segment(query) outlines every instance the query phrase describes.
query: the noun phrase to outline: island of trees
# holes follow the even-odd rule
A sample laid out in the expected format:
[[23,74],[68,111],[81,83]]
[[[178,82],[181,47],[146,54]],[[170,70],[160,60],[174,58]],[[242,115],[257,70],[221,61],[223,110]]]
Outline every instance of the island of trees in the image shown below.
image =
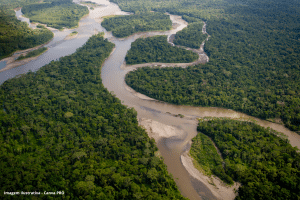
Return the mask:
[[[198,130],[200,133],[194,138],[190,153],[195,160],[202,166],[229,183],[233,180],[240,182],[242,184],[238,191],[237,200],[244,199],[298,199],[300,196],[300,158],[299,149],[292,147],[283,135],[269,128],[264,128],[254,123],[228,119],[221,119],[215,118],[213,119],[203,119],[199,120]],[[212,142],[213,141],[220,151],[223,158],[217,153]]]
[[127,53],[125,59],[127,64],[136,64],[156,62],[165,63],[188,63],[197,60],[199,56],[195,53],[178,47],[173,46],[167,42],[167,36],[153,36],[155,37],[140,38],[135,41],[131,44],[131,49]]
[[199,49],[203,41],[208,37],[207,34],[204,34],[203,35],[202,30],[204,23],[202,22],[195,22],[190,24],[189,23],[188,27],[176,33],[175,38],[175,39],[173,42],[174,44],[188,47],[196,49]]
[[55,29],[72,28],[77,27],[80,19],[85,15],[89,13],[88,8],[84,6],[78,5],[72,2],[72,0],[46,0],[41,3],[30,4],[22,7],[22,11],[27,18],[30,18],[31,21],[46,24],[50,27],[57,28]]
[[156,12],[145,12],[147,13],[143,13],[132,15],[118,16],[106,18],[104,20],[101,24],[107,31],[112,31],[113,35],[116,37],[123,38],[138,32],[155,31],[163,31],[170,30],[172,27],[172,23],[169,16],[162,13]]
[[[9,195],[4,196],[4,192],[25,191],[64,191],[64,198],[69,199],[171,199],[185,199],[180,194],[174,181],[168,173],[166,167],[161,159],[155,156],[157,149],[154,140],[149,138],[145,130],[138,126],[136,110],[123,106],[120,100],[116,98],[104,88],[100,75],[102,62],[110,55],[114,45],[98,34],[90,38],[87,43],[73,54],[62,58],[58,61],[54,61],[35,72],[30,72],[9,80],[0,86],[0,144],[0,177],[0,191],[1,199],[10,199]],[[59,194],[51,198],[60,198]],[[46,199],[50,196],[39,196]]]

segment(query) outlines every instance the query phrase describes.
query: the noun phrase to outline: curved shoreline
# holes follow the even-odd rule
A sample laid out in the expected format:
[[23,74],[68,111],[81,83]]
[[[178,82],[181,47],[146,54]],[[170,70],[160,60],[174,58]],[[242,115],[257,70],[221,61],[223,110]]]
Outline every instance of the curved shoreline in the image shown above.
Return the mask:
[[[34,57],[27,58],[19,61],[15,59],[17,59],[20,55],[25,55],[31,51],[38,49],[45,46],[46,44],[50,43],[52,39],[50,41],[44,44],[31,48],[24,50],[19,50],[13,53],[13,55],[9,57],[5,58],[1,60],[0,61],[0,62],[5,61],[6,61],[6,65],[4,68],[0,69],[0,73],[7,70],[12,69],[16,67],[24,65],[36,59],[40,56],[44,54],[46,51]],[[49,49],[48,47],[47,50]]]
[[[130,70],[133,70],[140,67],[147,67],[145,66],[154,67],[179,67],[186,68],[186,67],[195,65],[200,64],[204,64],[208,62],[209,62],[209,58],[205,52],[204,53],[204,49],[205,41],[208,41],[210,35],[207,34],[206,29],[206,24],[207,23],[203,22],[204,24],[202,30],[202,34],[206,34],[208,35],[206,39],[202,42],[199,49],[195,49],[179,45],[175,45],[173,42],[173,39],[175,38],[170,38],[175,34],[168,34],[167,42],[173,46],[174,46],[188,50],[198,54],[199,58],[195,61],[188,63],[167,63],[157,62],[145,63],[129,65],[125,63],[127,62],[125,60],[123,64],[120,69],[132,68],[134,68]],[[171,26],[174,27],[172,26],[176,24],[176,29],[179,25],[175,23]],[[148,32],[144,32],[140,34],[148,34],[146,33]],[[149,37],[150,37],[150,35],[146,36]],[[167,13],[167,14],[171,16],[171,15]],[[136,35],[138,34],[134,34],[132,35]],[[180,18],[181,20],[183,19],[181,18]],[[143,37],[143,35],[142,36],[139,37]]]
[[218,177],[212,176],[211,177],[207,176],[194,167],[193,161],[194,162],[193,158],[187,153],[189,152],[184,152],[181,156],[180,158],[183,165],[189,173],[191,176],[205,184],[210,190],[218,199],[227,200],[232,200],[237,196],[237,192],[236,192],[241,184],[235,182],[233,186],[229,186],[223,183]]

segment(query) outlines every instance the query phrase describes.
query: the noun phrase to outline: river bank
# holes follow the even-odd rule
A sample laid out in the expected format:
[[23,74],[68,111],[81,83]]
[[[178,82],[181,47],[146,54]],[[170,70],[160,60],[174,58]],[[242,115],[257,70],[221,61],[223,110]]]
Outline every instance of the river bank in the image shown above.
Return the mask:
[[218,178],[214,176],[209,177],[205,175],[197,169],[194,166],[194,162],[192,158],[188,155],[188,152],[186,152],[181,155],[181,161],[183,165],[189,173],[191,176],[205,184],[216,197],[217,199],[224,200],[232,200],[237,196],[237,192],[238,188],[240,185],[240,183],[234,183],[234,185],[233,186],[229,186],[225,184]]
[[[232,200],[236,197],[238,188],[241,184],[235,182],[233,186],[227,185],[217,177],[213,176],[209,177],[200,171],[194,166],[195,162],[188,153],[188,150],[181,155],[180,159],[182,164],[191,176],[196,179],[202,182],[212,193],[217,199],[224,200]],[[164,138],[169,138],[176,137],[180,136],[181,132],[180,130],[173,126],[166,125],[150,119],[140,118],[139,121],[139,125],[145,128],[150,138],[154,138],[157,143]]]
[[0,62],[4,61],[6,62],[6,66],[4,68],[0,69],[0,73],[7,70],[20,66],[24,65],[34,60],[35,60],[45,52],[34,57],[27,58],[19,61],[17,60],[16,59],[21,55],[25,56],[28,52],[39,49],[39,48],[44,47],[44,45],[48,44],[49,42],[48,43],[34,47],[29,49],[23,50],[19,50],[15,52],[12,56],[2,59]]
[[76,33],[72,33],[74,32],[71,33],[67,36],[66,36],[64,40],[69,40],[77,38],[78,34],[78,32]]

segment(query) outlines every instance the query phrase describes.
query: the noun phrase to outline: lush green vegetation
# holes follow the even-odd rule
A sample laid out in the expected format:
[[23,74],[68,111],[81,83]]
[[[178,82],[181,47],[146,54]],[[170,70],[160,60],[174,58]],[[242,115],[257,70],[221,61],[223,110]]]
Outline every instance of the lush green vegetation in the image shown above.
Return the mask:
[[[174,181],[168,173],[163,161],[154,155],[157,148],[153,139],[150,140],[145,130],[138,126],[136,110],[123,106],[120,101],[104,88],[100,75],[101,65],[115,46],[98,34],[89,39],[87,43],[73,54],[51,63],[34,73],[31,72],[9,80],[2,84],[0,88],[0,105],[4,105],[0,111],[0,177],[0,191],[1,199],[11,199],[7,196],[3,196],[3,192],[24,191],[64,191],[64,198],[73,199],[184,199],[180,194]],[[41,196],[37,198],[51,199],[47,196]],[[50,198],[61,198],[59,194]],[[22,197],[31,199],[32,195]]]
[[[263,200],[268,199],[300,199],[300,155],[297,151],[297,148],[292,147],[287,140],[279,133],[269,128],[264,128],[251,122],[245,122],[227,119],[222,119],[202,120],[199,121],[198,130],[212,139],[221,152],[224,159],[224,169],[219,165],[220,170],[225,170],[226,174],[233,179],[242,183],[238,191],[238,195],[235,199],[259,199]],[[202,135],[198,135],[194,141],[198,141],[202,139]],[[192,147],[193,151],[198,151],[196,148]]]
[[82,1],[79,3],[86,5],[90,7],[96,7],[100,5],[94,2],[88,1]]
[[131,44],[131,49],[127,53],[125,59],[127,64],[136,64],[156,62],[167,63],[187,63],[192,62],[198,59],[198,55],[196,53],[180,48],[172,46],[167,41],[167,36],[153,36],[155,37],[140,38],[135,41]]
[[203,41],[208,37],[207,34],[203,34],[202,31],[202,30],[204,23],[202,22],[194,22],[196,23],[189,24],[188,27],[176,33],[174,42],[173,43],[177,45],[186,46],[192,48],[199,49]]
[[198,133],[196,137],[192,139],[192,143],[190,151],[190,154],[205,173],[205,174],[210,175],[209,176],[213,174],[219,177],[220,179],[229,184],[233,184],[233,181],[231,177],[226,174],[224,169],[222,165],[223,164],[223,160],[217,151],[212,140],[207,136],[202,133]]
[[154,12],[147,12],[145,13],[144,13],[133,15],[118,16],[107,18],[105,18],[103,22],[100,24],[108,31],[112,31],[113,35],[120,38],[128,36],[134,34],[132,33],[151,31],[163,31],[170,30],[172,27],[172,23],[169,16],[161,13]]
[[16,59],[19,60],[20,60],[28,58],[37,56],[45,52],[46,50],[47,52],[47,47],[44,47],[31,51],[25,55],[26,56],[21,55]]
[[77,35],[79,33],[77,31],[74,31],[68,35],[72,36]]
[[21,6],[32,4],[40,2],[40,0],[1,0],[0,2],[0,6],[5,8],[6,9],[16,9],[14,8],[23,7]]
[[43,28],[41,29],[46,28],[44,25],[39,24],[35,27],[39,28]]
[[[267,0],[259,1],[220,0],[212,1],[199,0],[195,3],[188,0],[179,2],[173,1],[173,8],[170,1],[154,3],[150,1],[142,8],[163,11],[167,11],[185,16],[189,21],[205,20],[207,24],[207,32],[211,37],[204,47],[210,59],[209,63],[185,69],[143,69],[132,72],[130,80],[127,80],[128,84],[137,90],[154,98],[176,104],[186,104],[198,106],[216,106],[234,109],[264,119],[281,119],[287,127],[293,130],[300,131],[300,42],[300,3],[295,1],[282,1],[278,0],[272,1]],[[126,4],[119,0],[119,5],[129,11],[139,10],[136,0]]]
[[4,58],[10,55],[14,52],[18,50],[22,50],[34,47],[43,44],[47,42],[53,38],[53,34],[50,30],[46,29],[36,29],[34,30],[28,27],[28,24],[24,22],[21,22],[16,18],[15,13],[12,9],[6,9],[5,7],[1,7],[0,10],[0,59]]
[[50,1],[47,2],[39,3],[23,6],[22,11],[26,17],[30,18],[31,21],[46,24],[50,27],[61,29],[65,27],[68,28],[73,28],[77,26],[80,19],[89,12],[87,7],[78,5],[72,2],[72,0]]

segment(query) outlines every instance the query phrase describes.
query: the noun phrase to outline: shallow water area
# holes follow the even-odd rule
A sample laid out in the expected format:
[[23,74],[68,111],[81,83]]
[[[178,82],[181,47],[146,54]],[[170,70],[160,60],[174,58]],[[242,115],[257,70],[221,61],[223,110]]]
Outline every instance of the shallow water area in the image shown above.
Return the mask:
[[1,61],[0,64],[0,70],[4,68],[6,65],[6,61]]
[[[0,85],[5,81],[18,75],[26,73],[30,71],[35,71],[52,61],[55,61],[62,57],[72,54],[76,51],[76,49],[84,45],[88,38],[95,34],[99,32],[103,32],[107,33],[105,29],[101,27],[101,24],[95,20],[98,12],[98,17],[105,16],[107,12],[101,12],[108,8],[110,13],[117,13],[119,14],[126,13],[121,11],[117,5],[108,3],[112,6],[102,7],[97,7],[93,10],[90,11],[90,15],[83,17],[79,22],[79,27],[74,29],[66,29],[62,31],[57,30],[53,30],[54,38],[47,44],[44,46],[50,48],[44,54],[40,55],[37,59],[26,64],[15,68],[9,69],[0,73]],[[78,35],[75,39],[65,40],[66,36],[68,36],[72,31],[77,31]],[[21,16],[21,10],[16,12],[16,15]],[[107,3],[107,1],[103,1],[102,4]],[[110,34],[106,34],[106,37],[110,36]],[[26,18],[28,22],[30,20]]]
[[29,26],[31,28],[36,28],[36,26],[30,23],[30,20],[28,18],[24,17],[22,11],[21,13],[21,9],[20,9],[16,11],[16,15],[17,19],[23,22],[26,22]]

